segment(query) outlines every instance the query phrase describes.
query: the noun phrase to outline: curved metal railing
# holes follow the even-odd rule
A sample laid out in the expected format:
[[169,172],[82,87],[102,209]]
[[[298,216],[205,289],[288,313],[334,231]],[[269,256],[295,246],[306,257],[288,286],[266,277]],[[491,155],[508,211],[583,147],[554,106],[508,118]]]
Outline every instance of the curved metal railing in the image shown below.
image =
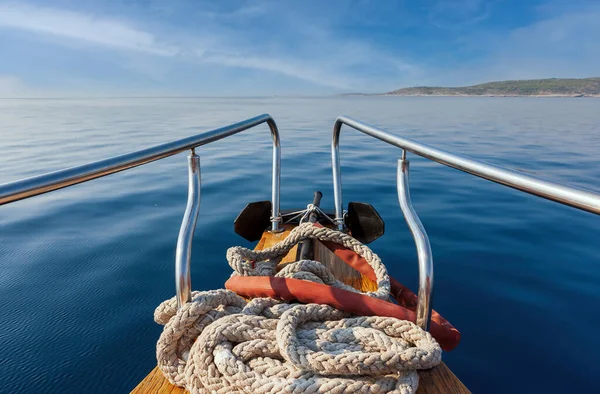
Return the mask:
[[341,127],[345,124],[361,132],[402,149],[402,157],[398,160],[397,189],[400,206],[416,244],[419,266],[419,281],[417,315],[417,324],[426,329],[429,323],[431,311],[431,298],[433,287],[433,264],[430,243],[422,224],[412,206],[409,193],[409,162],[406,158],[406,150],[439,163],[488,180],[540,197],[596,214],[600,214],[600,194],[585,190],[567,186],[507,169],[436,148],[405,138],[401,137],[345,116],[341,116],[336,119],[333,130],[332,153],[332,161],[336,222],[340,230],[344,229],[342,202],[341,176],[339,152],[339,146]]
[[193,149],[252,128],[266,122],[270,129],[273,143],[272,172],[272,200],[271,231],[280,231],[280,174],[281,152],[279,132],[276,123],[270,115],[265,114],[246,120],[189,137],[114,157],[29,178],[0,185],[0,205],[6,204],[77,184],[152,162],[191,149],[191,154],[188,158],[188,168],[189,174],[187,206],[179,233],[176,251],[176,279],[177,299],[180,306],[191,299],[191,286],[190,267],[192,242],[200,201],[200,158]]

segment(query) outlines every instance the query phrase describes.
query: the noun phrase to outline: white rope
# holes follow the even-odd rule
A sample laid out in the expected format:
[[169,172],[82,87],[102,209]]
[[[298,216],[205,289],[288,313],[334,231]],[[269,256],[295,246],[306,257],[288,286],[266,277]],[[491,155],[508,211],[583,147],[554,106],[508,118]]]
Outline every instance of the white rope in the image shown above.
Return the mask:
[[336,224],[335,220],[328,215],[322,210],[317,206],[313,204],[308,204],[305,210],[296,211],[283,214],[281,215],[284,219],[284,223],[288,223],[292,222],[297,219],[299,219],[299,224],[303,224],[313,212],[318,213],[322,217],[328,220],[331,224]]
[[[290,304],[268,298],[257,298],[248,302],[231,291],[223,289],[193,293],[191,301],[178,310],[175,298],[163,302],[155,312],[155,320],[165,326],[157,345],[157,358],[160,369],[171,383],[185,388],[192,393],[388,393],[414,393],[418,386],[417,370],[433,367],[441,362],[441,348],[431,335],[411,322],[388,317],[353,317],[328,305],[310,304]],[[371,250],[348,235],[307,223],[296,227],[285,240],[270,248],[259,251],[236,247],[228,249],[227,258],[236,275],[274,275],[277,262],[298,242],[310,238],[331,241],[344,245],[364,257],[374,269],[378,285],[377,291],[365,294],[384,299],[389,295],[389,279],[385,267]],[[304,260],[287,265],[277,276],[315,281],[352,291],[359,292],[336,279],[329,269],[316,261]]]

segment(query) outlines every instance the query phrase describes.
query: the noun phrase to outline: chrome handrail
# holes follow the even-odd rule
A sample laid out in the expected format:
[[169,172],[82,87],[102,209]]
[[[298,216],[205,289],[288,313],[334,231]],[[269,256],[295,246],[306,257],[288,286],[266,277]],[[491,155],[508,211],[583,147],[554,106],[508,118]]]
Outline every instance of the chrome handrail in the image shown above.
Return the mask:
[[191,149],[192,153],[188,158],[189,181],[188,202],[180,230],[176,252],[176,283],[178,304],[181,305],[191,299],[190,261],[191,257],[191,245],[200,203],[200,166],[199,157],[194,153],[194,148],[205,145],[252,128],[266,122],[271,133],[273,143],[272,170],[272,200],[271,231],[276,232],[280,231],[280,180],[281,152],[279,132],[274,119],[266,113],[246,120],[189,137],[133,152],[98,161],[0,185],[0,205],[6,204],[81,183],[145,164]]
[[600,214],[600,194],[583,189],[567,186],[473,159],[426,145],[385,131],[378,128],[345,116],[341,116],[336,119],[333,130],[332,150],[332,161],[336,222],[340,230],[344,230],[344,213],[342,207],[342,197],[339,146],[341,127],[345,124],[363,133],[402,149],[402,158],[398,163],[397,181],[398,195],[402,212],[408,224],[416,244],[419,262],[419,281],[417,315],[417,321],[422,328],[427,328],[431,311],[431,300],[433,284],[433,264],[429,239],[416,213],[411,205],[408,186],[408,162],[406,158],[406,150],[430,160],[497,183],[540,197],[596,214]]
[[397,175],[397,191],[399,203],[410,231],[414,239],[417,250],[419,273],[418,300],[422,300],[417,305],[417,325],[427,330],[429,325],[431,309],[430,305],[434,282],[433,267],[433,258],[430,243],[424,227],[412,205],[409,186],[409,162],[406,158],[406,150],[402,150],[402,158],[398,160]]
[[178,307],[180,307],[191,299],[191,257],[192,241],[194,234],[199,210],[201,195],[201,182],[200,157],[196,154],[193,148],[192,152],[188,159],[188,199],[178,237],[176,249],[176,270],[175,274],[176,280],[176,295]]

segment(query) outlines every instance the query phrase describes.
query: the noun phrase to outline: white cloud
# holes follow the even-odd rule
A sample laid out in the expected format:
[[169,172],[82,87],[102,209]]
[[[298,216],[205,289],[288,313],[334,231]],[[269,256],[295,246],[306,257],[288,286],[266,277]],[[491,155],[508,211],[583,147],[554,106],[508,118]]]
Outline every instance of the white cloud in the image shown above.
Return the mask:
[[132,50],[163,56],[172,56],[177,52],[174,47],[158,43],[152,34],[132,27],[121,22],[70,11],[16,3],[0,4],[0,27],[11,28],[40,33],[44,33],[113,48]]
[[461,61],[454,68],[439,67],[436,74],[439,76],[428,84],[451,86],[467,85],[492,81],[515,79],[532,79],[556,77],[591,77],[600,75],[600,48],[598,44],[600,37],[600,6],[592,4],[584,8],[572,9],[563,7],[545,8],[537,16],[537,20],[523,26],[509,30],[468,32],[456,42],[457,51],[477,54],[469,62]]
[[[315,24],[311,15],[286,14],[285,22],[275,26],[265,26],[259,40],[249,34],[244,25],[249,17],[253,24],[260,24],[260,18],[275,18],[279,11],[260,5],[214,14],[202,11],[209,20],[203,20],[192,28],[180,28],[163,24],[152,24],[157,30],[144,30],[125,20],[98,16],[63,9],[44,7],[21,3],[0,3],[0,29],[16,29],[39,35],[50,35],[63,39],[52,41],[59,44],[75,41],[122,52],[122,56],[106,57],[107,61],[129,73],[137,71],[136,76],[143,75],[154,81],[168,84],[170,74],[181,64],[186,70],[191,66],[202,65],[259,70],[308,82],[312,85],[338,90],[367,91],[388,90],[390,79],[395,84],[407,81],[421,70],[393,53],[385,51],[370,43],[337,35],[330,25]],[[158,56],[164,59],[148,63],[147,59],[135,58],[136,53]],[[229,22],[222,23],[223,18]]]
[[491,16],[491,2],[487,2],[480,0],[438,0],[431,8],[428,17],[430,23],[439,28],[450,29],[455,30],[469,28],[487,19]]
[[201,61],[226,66],[271,71],[276,73],[310,82],[317,85],[330,87],[340,89],[347,89],[352,86],[353,80],[344,76],[343,74],[332,72],[300,62],[294,59],[287,60],[280,58],[274,58],[262,56],[247,56],[231,54],[210,54],[206,53],[201,57]]
[[512,31],[509,35],[495,45],[489,59],[489,70],[497,73],[499,77],[515,79],[555,77],[580,77],[597,76],[600,72],[598,65],[600,61],[600,51],[597,46],[600,39],[600,8],[595,7],[583,12],[567,12]]

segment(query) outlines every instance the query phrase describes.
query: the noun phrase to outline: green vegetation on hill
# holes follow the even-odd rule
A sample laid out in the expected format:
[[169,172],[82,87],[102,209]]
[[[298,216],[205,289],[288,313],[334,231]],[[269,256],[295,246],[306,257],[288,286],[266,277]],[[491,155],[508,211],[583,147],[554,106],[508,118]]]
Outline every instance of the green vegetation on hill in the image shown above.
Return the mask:
[[491,82],[471,86],[461,87],[412,87],[400,89],[390,92],[384,94],[389,95],[416,96],[535,96],[600,96],[600,77],[593,78],[574,79],[557,78],[530,80],[511,80],[507,81]]

